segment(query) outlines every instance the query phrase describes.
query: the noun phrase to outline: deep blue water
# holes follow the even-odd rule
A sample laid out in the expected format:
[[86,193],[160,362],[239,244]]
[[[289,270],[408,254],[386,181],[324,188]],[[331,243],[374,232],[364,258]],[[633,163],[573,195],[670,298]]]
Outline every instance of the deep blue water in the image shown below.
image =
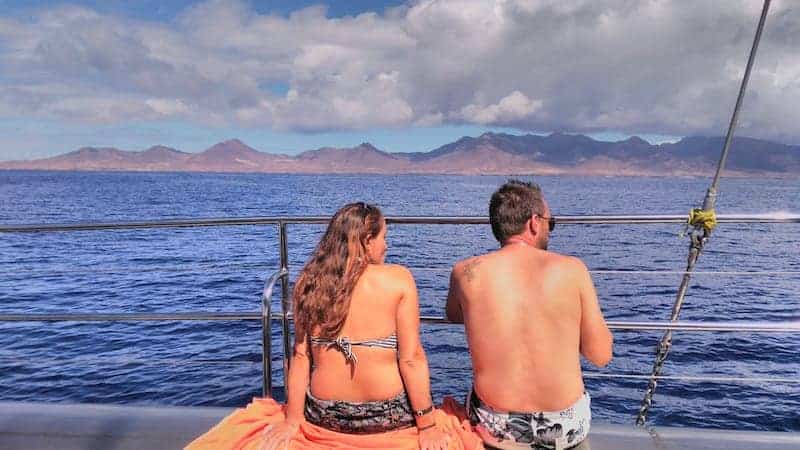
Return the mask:
[[[257,311],[264,277],[278,267],[277,229],[273,226],[235,226],[227,227],[16,234],[0,234],[0,313],[84,312]],[[247,322],[144,322],[136,323],[0,323],[0,400],[193,405],[242,405],[260,393],[260,324]],[[362,200],[379,204],[387,215],[486,215],[489,196],[505,177],[459,176],[308,176],[288,175],[17,172],[0,170],[0,223],[56,223],[198,217],[273,215],[328,215],[345,202]],[[696,275],[681,316],[684,320],[781,321],[800,319],[800,228],[790,224],[721,224],[698,264],[698,271],[787,271],[795,274],[766,276]],[[661,381],[649,419],[653,424],[761,430],[800,430],[800,382],[721,383]],[[702,178],[635,178],[537,177],[555,214],[683,214],[700,203],[710,180]],[[664,375],[800,378],[800,341],[797,335],[783,334],[677,332]],[[560,225],[551,235],[551,249],[583,258],[591,270],[684,270],[688,245],[678,225]],[[395,225],[390,227],[388,261],[410,266],[419,286],[423,314],[441,315],[450,267],[457,259],[496,248],[488,226],[425,226]],[[609,320],[667,320],[680,278],[677,274],[593,274],[604,312]],[[722,179],[718,204],[719,213],[800,212],[800,180]],[[470,365],[461,328],[451,326],[425,326],[422,337],[431,364],[434,396],[463,396],[470,383]],[[633,423],[647,380],[587,379],[596,419],[618,423]],[[617,332],[614,362],[598,373],[649,374],[659,332]],[[322,226],[293,225],[288,230],[292,275],[296,274],[322,232]],[[282,387],[280,345],[275,346],[273,380]]]

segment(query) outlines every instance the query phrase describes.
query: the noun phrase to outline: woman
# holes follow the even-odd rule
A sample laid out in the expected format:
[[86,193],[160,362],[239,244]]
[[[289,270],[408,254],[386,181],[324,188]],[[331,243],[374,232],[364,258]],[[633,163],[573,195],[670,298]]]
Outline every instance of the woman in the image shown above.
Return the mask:
[[293,291],[295,327],[295,340],[287,384],[287,404],[284,411],[270,399],[257,399],[245,410],[237,411],[208,433],[191,444],[188,448],[259,448],[263,449],[348,447],[445,449],[450,448],[480,448],[480,439],[470,432],[467,423],[434,408],[431,400],[428,365],[419,337],[419,311],[416,287],[411,273],[402,266],[384,264],[386,249],[386,224],[379,208],[363,203],[347,204],[333,216],[323,237],[298,278]]

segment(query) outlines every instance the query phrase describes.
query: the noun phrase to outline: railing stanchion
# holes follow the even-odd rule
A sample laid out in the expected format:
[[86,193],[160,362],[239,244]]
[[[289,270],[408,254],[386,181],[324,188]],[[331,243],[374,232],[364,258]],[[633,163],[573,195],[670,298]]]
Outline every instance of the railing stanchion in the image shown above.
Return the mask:
[[262,356],[262,395],[265,397],[272,397],[272,379],[271,375],[272,369],[271,320],[271,300],[275,285],[278,279],[286,279],[288,275],[288,271],[282,269],[274,273],[266,280],[262,294],[261,316],[262,332],[262,347],[263,351]]
[[[290,332],[288,316],[291,306],[288,276],[284,276],[281,281],[282,295],[281,307],[282,305],[281,318],[283,349],[284,353],[283,360],[283,367],[284,387],[287,388],[288,375],[290,364],[291,349],[290,338]],[[279,234],[280,256],[281,271],[288,273],[288,256],[287,227],[285,222],[281,221],[279,224]]]
[[265,397],[272,397],[271,360],[272,353],[271,342],[271,322],[270,317],[271,311],[270,298],[264,297],[262,305],[262,347],[263,351],[262,358],[262,395]]

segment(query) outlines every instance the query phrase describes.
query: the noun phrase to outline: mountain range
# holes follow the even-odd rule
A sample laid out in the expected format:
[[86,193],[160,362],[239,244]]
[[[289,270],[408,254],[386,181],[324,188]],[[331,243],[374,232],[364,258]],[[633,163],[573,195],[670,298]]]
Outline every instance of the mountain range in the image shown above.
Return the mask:
[[[155,146],[143,151],[127,151],[105,147],[86,147],[58,156],[36,160],[0,162],[0,169],[89,171],[254,172],[271,173],[484,174],[668,175],[677,176],[711,174],[716,167],[724,141],[723,137],[686,137],[675,143],[651,144],[635,136],[623,141],[613,142],[598,141],[583,135],[556,133],[548,135],[486,133],[476,137],[464,137],[428,152],[402,153],[385,152],[368,143],[349,148],[326,147],[291,155],[259,152],[237,139],[221,142],[200,153],[189,153],[163,146]],[[792,177],[800,176],[800,147],[749,138],[734,138],[725,173],[734,176],[761,175]]]

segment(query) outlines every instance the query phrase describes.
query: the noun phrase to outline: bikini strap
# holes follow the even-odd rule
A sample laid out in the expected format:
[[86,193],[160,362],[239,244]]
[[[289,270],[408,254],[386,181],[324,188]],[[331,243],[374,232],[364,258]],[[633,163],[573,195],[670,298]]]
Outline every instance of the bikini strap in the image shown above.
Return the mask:
[[352,342],[352,345],[356,345],[379,348],[393,349],[397,349],[397,337],[395,333],[391,335],[386,337],[362,341],[356,341]]
[[309,342],[313,345],[323,345],[327,347],[334,347],[341,351],[348,362],[357,363],[357,357],[352,350],[352,346],[362,346],[378,348],[397,349],[397,338],[396,333],[384,338],[373,339],[360,341],[352,341],[348,338],[344,336],[340,336],[334,339],[314,337],[310,337]]

